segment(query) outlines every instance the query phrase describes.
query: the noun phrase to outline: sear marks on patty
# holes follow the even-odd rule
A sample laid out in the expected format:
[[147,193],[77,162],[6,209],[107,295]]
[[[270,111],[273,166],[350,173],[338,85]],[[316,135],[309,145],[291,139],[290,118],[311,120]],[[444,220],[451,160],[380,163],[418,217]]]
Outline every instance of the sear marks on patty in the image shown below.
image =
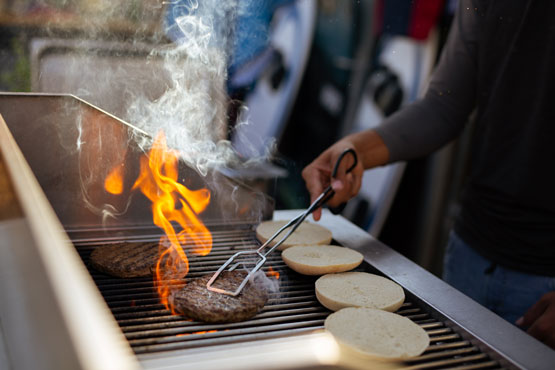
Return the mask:
[[113,276],[123,278],[146,277],[152,276],[152,269],[155,268],[158,258],[158,243],[150,242],[146,243],[120,243],[96,248],[91,254],[90,259],[90,263],[95,269]]
[[[213,274],[209,274],[201,277],[188,283],[185,287],[173,294],[173,301],[174,309],[192,319],[210,323],[226,323],[244,321],[256,315],[264,306],[268,299],[268,294],[265,288],[250,281],[243,289],[239,295],[235,297],[210,291],[206,287],[207,282],[209,281]],[[235,290],[240,284],[247,274],[243,271],[223,271],[213,284],[213,286],[223,289],[230,290]]]

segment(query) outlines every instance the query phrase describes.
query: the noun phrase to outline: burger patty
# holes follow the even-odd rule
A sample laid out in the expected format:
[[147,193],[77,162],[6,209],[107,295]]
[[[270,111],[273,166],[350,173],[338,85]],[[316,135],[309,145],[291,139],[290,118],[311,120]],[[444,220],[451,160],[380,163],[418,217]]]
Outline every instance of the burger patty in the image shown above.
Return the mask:
[[149,243],[120,243],[96,248],[91,254],[90,259],[90,263],[95,269],[113,276],[124,278],[145,277],[152,276],[152,270],[156,265],[158,258],[158,243],[148,242]]
[[[209,274],[192,281],[173,295],[173,304],[176,311],[185,315],[195,320],[212,323],[222,323],[237,322],[246,320],[257,314],[264,306],[268,299],[268,294],[265,288],[249,281],[238,296],[232,296],[211,291],[206,288],[207,283],[214,274]],[[223,271],[215,281],[213,286],[219,288],[233,291],[239,286],[247,274],[245,271]]]

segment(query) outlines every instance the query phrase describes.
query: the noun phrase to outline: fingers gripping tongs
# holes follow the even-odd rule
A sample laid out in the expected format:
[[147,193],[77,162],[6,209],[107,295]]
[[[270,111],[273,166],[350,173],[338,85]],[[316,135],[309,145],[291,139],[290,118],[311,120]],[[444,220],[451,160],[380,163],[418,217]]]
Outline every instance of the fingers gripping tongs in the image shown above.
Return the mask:
[[[294,218],[281,228],[256,250],[249,250],[237,252],[231,257],[216,271],[207,284],[207,289],[219,293],[233,296],[237,296],[242,290],[249,280],[265,263],[268,255],[284,242],[300,225],[306,218],[310,214],[327,202],[335,193],[330,184],[321,194],[308,208],[308,209]],[[229,266],[229,271],[234,271],[239,265],[248,263],[255,265],[249,272],[235,291],[231,291],[214,287],[213,284],[221,273]],[[339,166],[343,158],[348,154],[353,155],[353,164],[347,169],[346,173],[352,171],[358,162],[356,154],[353,149],[346,149],[338,158],[335,164],[332,174],[332,178],[336,177]],[[263,253],[264,249],[273,242],[276,237],[288,229],[290,230],[284,236],[267,251]],[[255,255],[254,258],[238,260],[241,258],[250,255]]]

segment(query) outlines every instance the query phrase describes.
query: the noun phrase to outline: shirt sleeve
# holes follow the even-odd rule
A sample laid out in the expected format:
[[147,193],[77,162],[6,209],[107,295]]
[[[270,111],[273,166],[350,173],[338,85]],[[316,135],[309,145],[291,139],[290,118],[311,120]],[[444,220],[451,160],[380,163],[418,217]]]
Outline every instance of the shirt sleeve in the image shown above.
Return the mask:
[[426,92],[421,99],[405,107],[386,119],[375,130],[382,138],[390,152],[390,162],[412,159],[429,154],[455,138],[463,129],[476,103],[477,49],[478,23],[479,10],[472,0],[461,0],[451,27],[450,32],[438,64],[433,72]]

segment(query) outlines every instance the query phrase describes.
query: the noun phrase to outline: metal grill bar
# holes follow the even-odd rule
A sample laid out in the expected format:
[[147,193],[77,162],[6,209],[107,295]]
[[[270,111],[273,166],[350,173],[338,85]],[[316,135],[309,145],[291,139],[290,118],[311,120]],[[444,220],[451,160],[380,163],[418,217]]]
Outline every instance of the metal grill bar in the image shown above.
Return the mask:
[[[177,334],[182,332],[183,328],[193,331],[203,331],[207,329],[205,325],[187,325],[187,322],[181,322],[179,323],[171,323],[175,325],[164,326],[166,325],[151,326],[145,325],[141,327],[135,326],[122,328],[128,339],[147,338],[153,336],[161,336]],[[299,314],[295,314],[291,312],[284,312],[280,315],[275,317],[255,319],[249,321],[249,325],[253,325],[260,326],[272,324],[279,324],[283,322],[298,321],[320,318],[324,318],[329,314],[326,312],[322,312],[322,310],[314,309],[321,312],[312,312]],[[229,323],[231,324],[219,325],[211,325],[209,330],[215,330],[230,329],[240,327],[244,327],[245,323]]]
[[[159,301],[151,278],[117,279],[89,268],[91,274],[133,350],[139,356],[156,352],[182,350],[238,342],[245,342],[286,336],[321,329],[330,312],[318,303],[314,290],[315,277],[302,276],[288,269],[276,252],[269,256],[269,260],[263,271],[268,272],[270,266],[280,274],[280,292],[272,293],[264,309],[252,319],[244,322],[223,324],[210,324],[192,321],[182,316],[172,315]],[[424,354],[406,363],[409,369],[449,368],[454,369],[499,369],[500,365],[467,341],[442,322],[435,319],[411,301],[404,303],[397,313],[412,320],[426,330],[430,337],[431,344]],[[213,272],[237,250],[259,247],[251,225],[237,224],[230,228],[218,226],[212,231],[213,247],[211,254],[204,257],[193,256],[189,259],[190,269],[187,279],[193,279]],[[131,235],[124,237],[109,237],[95,238],[86,234],[94,234],[94,229],[72,231],[74,243],[81,257],[88,267],[89,254],[96,248],[107,244],[125,242],[158,242],[160,235],[152,229],[125,230],[129,232],[142,231],[143,235]],[[364,264],[357,270],[373,272],[369,265]],[[186,252],[192,248],[185,246]]]
[[[189,341],[182,341],[174,343],[167,343],[160,345],[154,345],[133,347],[135,353],[139,355],[162,351],[175,350],[181,350],[218,345],[241,342],[254,342],[263,339],[269,339],[304,333],[311,331],[319,327],[315,326],[313,327],[303,327],[299,328],[289,327],[283,327],[281,331],[277,331],[271,332],[261,331],[257,333],[249,334],[238,334],[232,337],[216,338],[211,338],[208,336],[212,333],[199,334],[199,337],[194,337]],[[188,336],[183,338],[189,338]]]

